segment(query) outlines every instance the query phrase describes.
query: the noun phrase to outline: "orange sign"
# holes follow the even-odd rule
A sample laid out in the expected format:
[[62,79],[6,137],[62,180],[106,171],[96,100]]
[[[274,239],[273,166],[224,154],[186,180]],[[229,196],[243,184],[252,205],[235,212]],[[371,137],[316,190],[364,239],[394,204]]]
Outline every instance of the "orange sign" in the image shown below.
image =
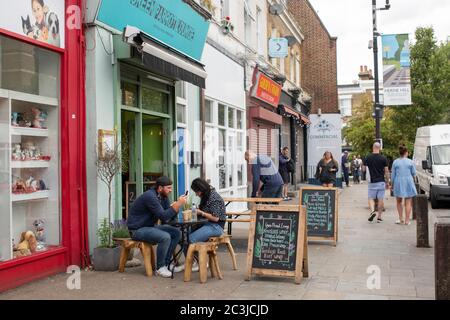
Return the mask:
[[280,100],[282,87],[277,83],[268,77],[261,73],[259,73],[256,78],[257,80],[253,96],[277,108]]

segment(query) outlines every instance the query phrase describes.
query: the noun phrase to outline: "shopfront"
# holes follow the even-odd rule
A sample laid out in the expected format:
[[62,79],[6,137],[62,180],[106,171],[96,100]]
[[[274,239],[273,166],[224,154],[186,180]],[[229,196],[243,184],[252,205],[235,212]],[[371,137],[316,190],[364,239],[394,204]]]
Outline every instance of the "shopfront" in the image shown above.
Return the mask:
[[278,113],[283,117],[280,135],[280,148],[288,147],[290,151],[290,156],[295,163],[296,168],[295,172],[292,176],[291,183],[294,187],[299,184],[306,181],[306,175],[307,149],[305,142],[306,130],[310,122],[308,117],[302,113],[302,107],[295,95],[282,91],[280,102],[278,109]]
[[8,3],[8,10],[0,10],[0,208],[0,292],[42,277],[65,271],[68,265],[86,266],[89,262],[88,253],[85,201],[86,195],[85,166],[85,141],[84,60],[83,31],[81,27],[81,1],[70,0],[66,1],[47,0],[42,14],[32,8],[29,0],[21,0]]
[[[191,180],[201,175],[201,103],[202,91],[205,87],[206,72],[200,62],[209,26],[209,15],[192,1],[176,0],[154,0],[144,7],[133,1],[104,1],[92,8],[88,15],[93,22],[87,32],[88,44],[93,50],[87,54],[87,61],[94,71],[87,79],[87,87],[93,92],[87,103],[92,112],[86,119],[91,125],[87,136],[95,137],[98,130],[105,129],[116,133],[122,157],[122,173],[117,179],[114,192],[114,220],[126,219],[132,202],[141,194],[153,186],[158,176],[167,175],[174,181],[173,198],[185,192]],[[100,210],[104,205],[106,189],[94,176],[88,184],[89,191],[89,224],[95,230],[105,213]],[[88,147],[88,172],[95,174],[95,154]],[[90,245],[95,246],[98,239],[93,230],[90,234]]]
[[[254,72],[253,81],[253,85],[248,96],[247,104],[248,114],[248,149],[258,154],[262,154],[270,156],[278,165],[279,157],[280,143],[279,138],[283,123],[283,117],[278,114],[278,106],[282,92],[281,85],[276,82],[256,68]],[[248,181],[252,180],[249,173]]]

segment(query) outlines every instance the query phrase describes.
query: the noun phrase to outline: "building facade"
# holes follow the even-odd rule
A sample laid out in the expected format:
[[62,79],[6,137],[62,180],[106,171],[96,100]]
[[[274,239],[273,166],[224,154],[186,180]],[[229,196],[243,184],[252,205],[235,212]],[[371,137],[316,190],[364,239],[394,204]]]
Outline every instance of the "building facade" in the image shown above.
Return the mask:
[[203,97],[207,74],[202,63],[203,50],[209,28],[210,13],[194,1],[182,0],[156,0],[143,7],[139,2],[90,0],[88,4],[86,17],[87,59],[87,106],[90,111],[86,118],[87,124],[87,169],[88,185],[89,237],[92,248],[96,246],[98,225],[108,214],[105,208],[109,194],[106,186],[97,176],[96,158],[98,150],[106,140],[99,137],[110,136],[110,145],[117,141],[116,147],[121,153],[122,164],[121,173],[116,177],[113,192],[113,220],[127,219],[130,206],[137,197],[153,186],[158,176],[167,175],[174,181],[173,200],[186,191],[192,180],[202,175],[202,141]]
[[[303,86],[310,94],[312,98],[311,113],[311,123],[309,127],[307,147],[308,151],[308,177],[311,183],[315,182],[314,176],[317,164],[322,157],[325,151],[331,151],[335,159],[340,161],[341,149],[341,119],[339,111],[337,83],[337,64],[336,37],[331,36],[316,11],[308,0],[290,0],[288,3],[291,13],[301,28],[305,38],[302,48],[301,81]],[[340,186],[340,178],[336,183]]]
[[[75,0],[59,1],[47,0],[46,4],[52,19],[47,19],[44,15],[34,14],[29,1],[18,1],[8,4],[8,9],[0,12],[0,205],[2,209],[0,213],[0,292],[42,277],[65,271],[69,265],[85,266],[89,264],[87,236],[85,150],[85,140],[84,65],[85,61],[84,32],[82,22],[82,1]],[[23,26],[23,17],[28,16],[32,18]],[[49,35],[45,30],[53,30]]]

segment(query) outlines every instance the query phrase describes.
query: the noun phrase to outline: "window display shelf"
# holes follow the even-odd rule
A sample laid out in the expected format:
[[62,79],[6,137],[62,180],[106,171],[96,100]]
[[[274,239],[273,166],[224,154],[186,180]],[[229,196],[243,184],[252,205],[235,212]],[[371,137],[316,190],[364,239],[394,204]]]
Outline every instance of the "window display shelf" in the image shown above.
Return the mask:
[[36,160],[32,161],[12,161],[11,164],[11,168],[15,169],[20,168],[49,168],[49,162],[47,161],[39,160]]
[[33,193],[25,194],[12,194],[12,202],[28,201],[44,199],[48,199],[49,195],[49,191],[48,190],[44,190],[42,191],[38,191]]
[[13,100],[28,102],[43,105],[58,107],[59,106],[59,102],[57,98],[54,98],[36,95],[20,92],[13,91],[9,91],[9,97]]
[[29,128],[27,127],[17,127],[11,126],[11,134],[17,136],[25,136],[44,137],[48,137],[49,135],[48,129]]

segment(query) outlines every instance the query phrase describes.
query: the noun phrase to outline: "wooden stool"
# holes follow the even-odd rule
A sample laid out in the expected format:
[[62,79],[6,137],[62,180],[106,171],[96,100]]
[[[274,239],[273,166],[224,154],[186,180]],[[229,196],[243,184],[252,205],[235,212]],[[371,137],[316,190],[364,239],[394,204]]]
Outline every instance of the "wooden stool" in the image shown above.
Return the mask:
[[209,238],[209,241],[212,242],[216,243],[218,245],[222,244],[226,244],[228,250],[232,260],[233,266],[233,270],[237,270],[237,266],[236,257],[233,247],[231,243],[231,236],[229,235],[223,235],[219,237],[213,237]]
[[143,256],[146,273],[148,277],[153,277],[153,269],[156,265],[156,252],[155,252],[152,244],[140,241],[136,241],[131,239],[120,239],[121,244],[122,248],[121,253],[119,267],[119,272],[125,272],[125,265],[128,259],[128,256],[132,248],[139,248]]
[[217,243],[213,242],[197,242],[189,245],[185,263],[184,281],[187,282],[191,280],[192,267],[194,254],[197,251],[199,256],[199,261],[200,283],[206,283],[208,270],[207,269],[207,259],[209,256],[209,267],[211,271],[211,277],[216,278],[223,279],[220,269],[217,255],[216,251],[217,247]]

